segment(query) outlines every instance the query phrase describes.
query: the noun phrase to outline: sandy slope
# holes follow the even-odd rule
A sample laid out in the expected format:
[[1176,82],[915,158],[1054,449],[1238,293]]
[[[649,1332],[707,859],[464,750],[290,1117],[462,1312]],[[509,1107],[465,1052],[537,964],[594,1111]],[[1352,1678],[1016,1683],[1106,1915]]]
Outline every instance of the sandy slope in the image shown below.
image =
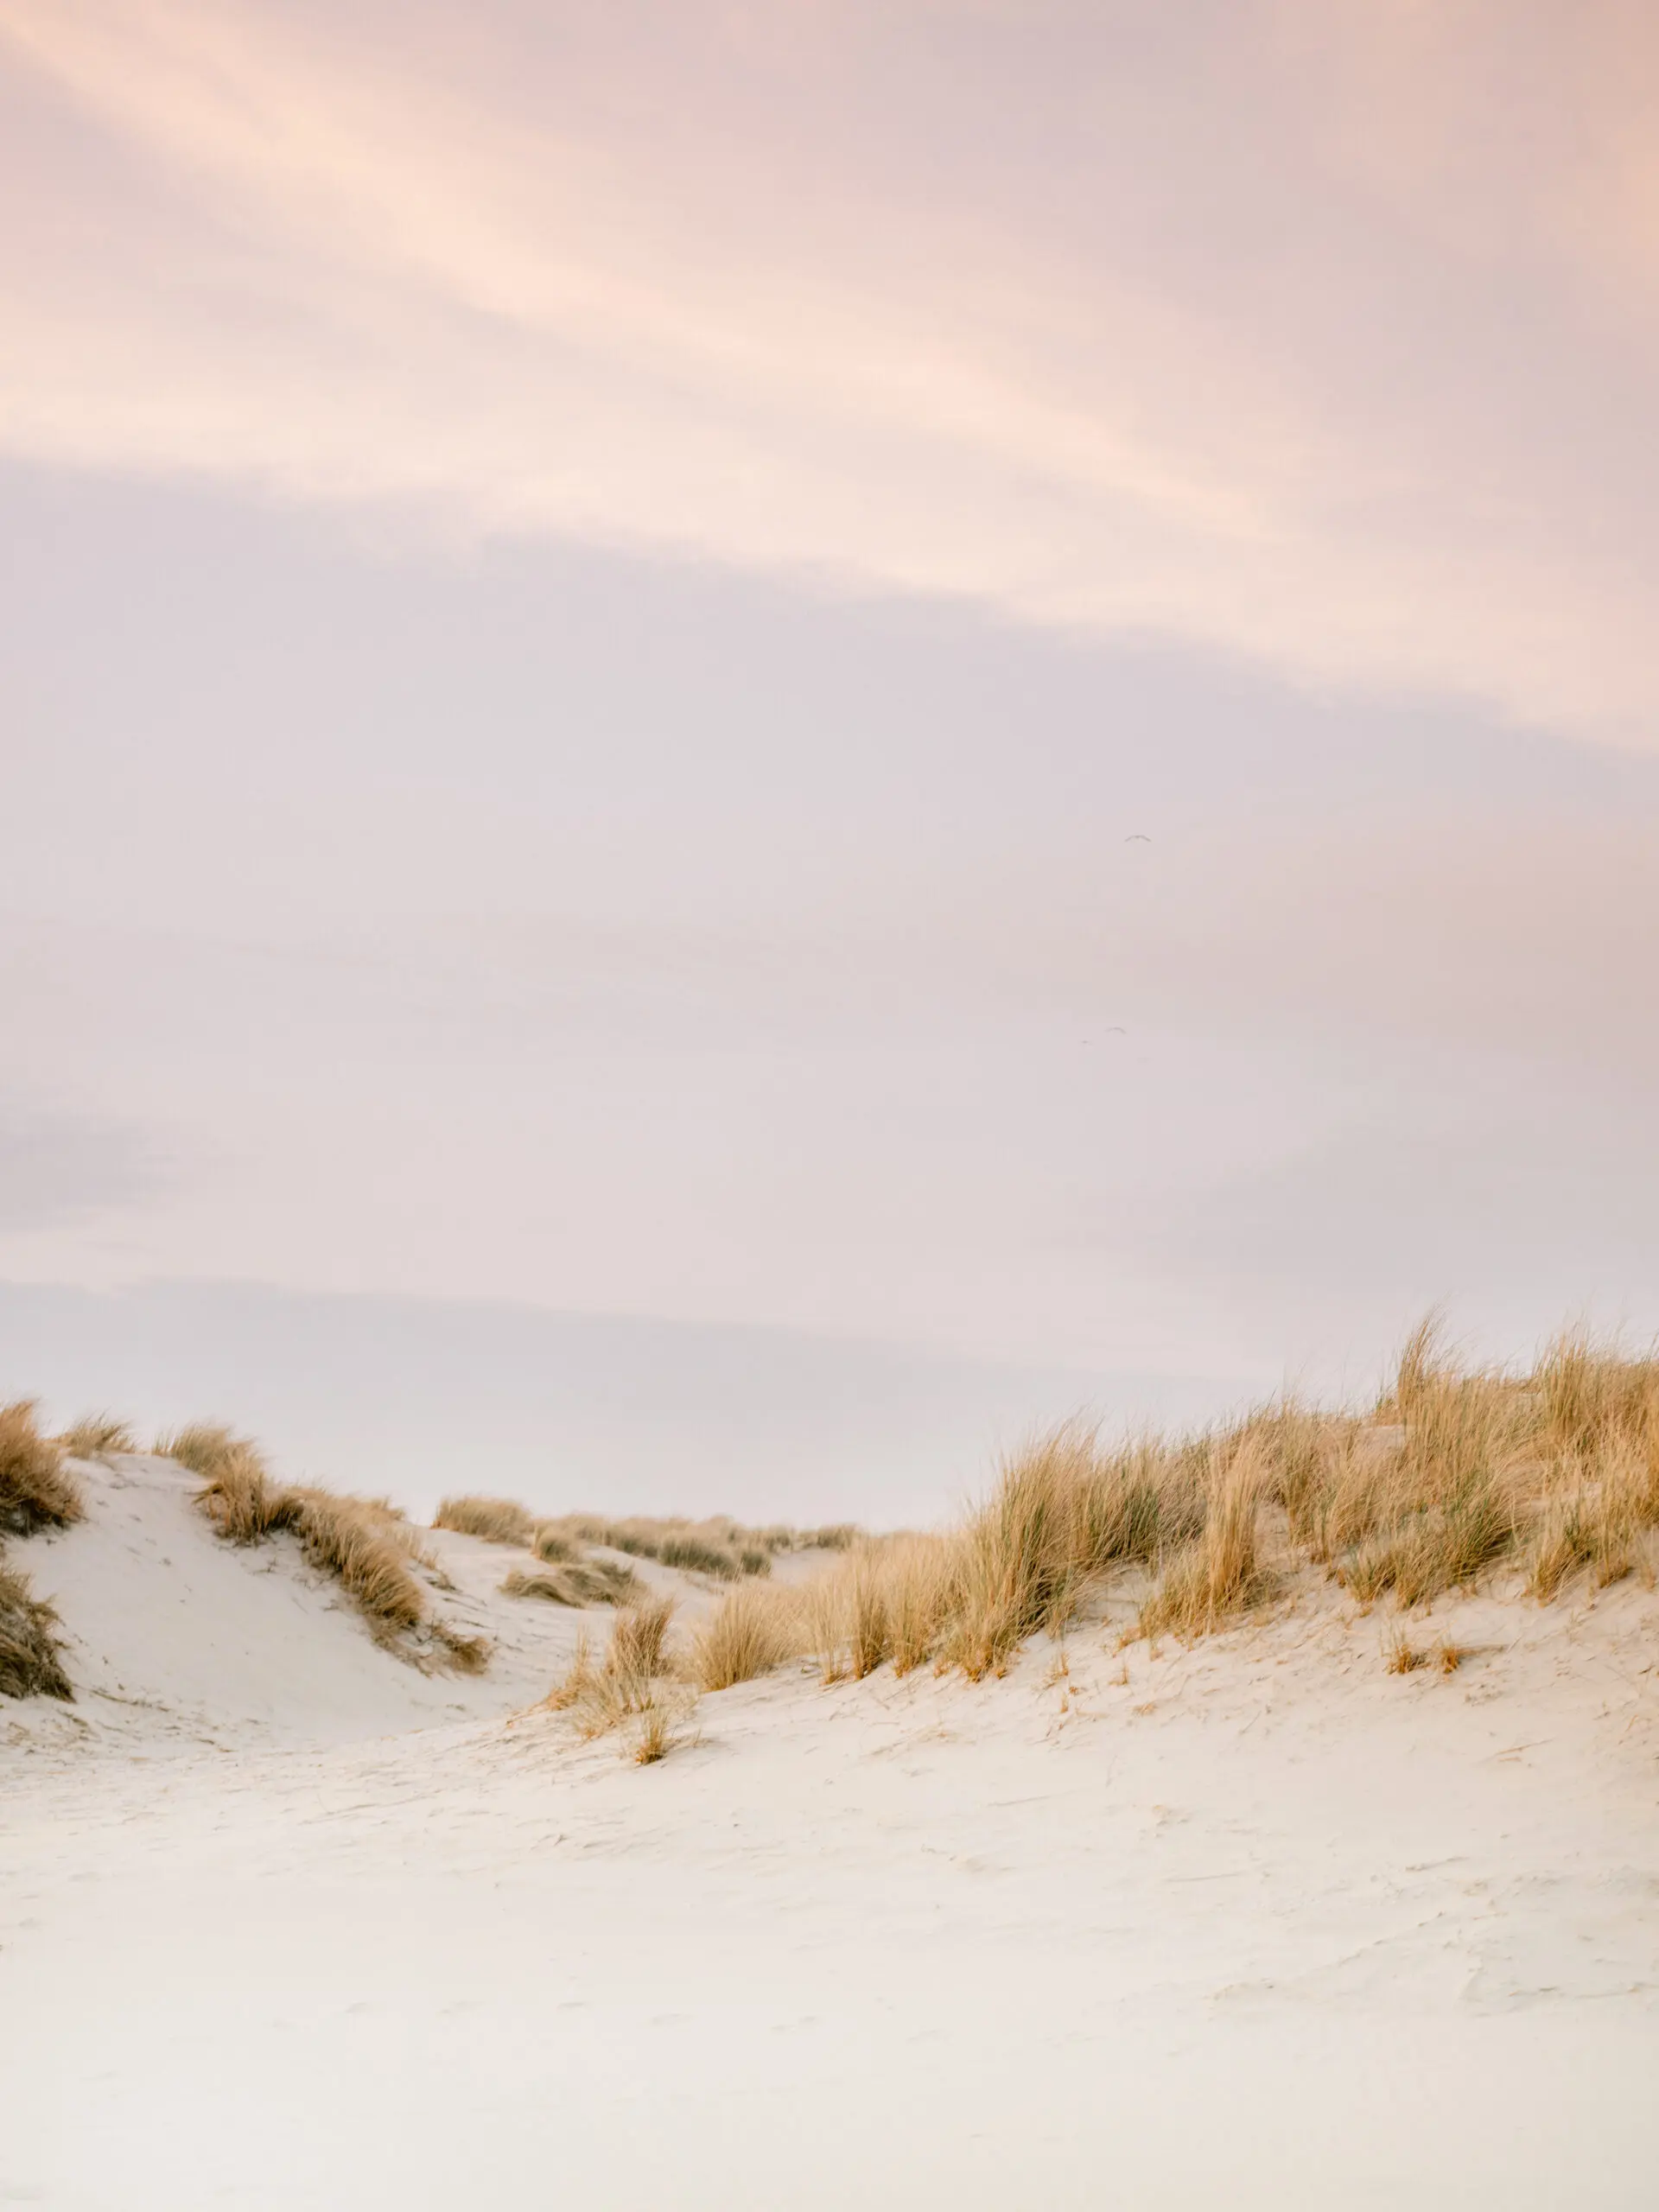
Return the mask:
[[[498,1717],[541,1688],[569,1617],[518,1607],[499,1684],[429,1680],[385,1659],[294,1569],[188,1543],[153,1473],[94,1507],[155,1530],[156,1562],[133,1618],[88,1529],[29,1555],[89,1644],[87,1597],[105,1609],[109,1681],[165,1688],[173,1711],[112,1707],[84,1739],[29,1725],[0,1755],[0,2201],[130,2212],[206,2207],[1648,2207],[1659,2199],[1652,2089],[1659,2051],[1659,1602],[1635,1586],[1548,1611],[1472,1601],[1444,1616],[1478,1652],[1455,1676],[1384,1675],[1376,1622],[1351,1623],[1327,1600],[1192,1651],[1118,1657],[1099,1629],[1071,1637],[1067,1683],[1037,1649],[1001,1685],[885,1678],[826,1691],[794,1674],[703,1700],[698,1741],[648,1770],[575,1740],[557,1716]],[[451,1538],[443,1561],[481,1618],[506,1555]],[[214,1687],[190,1673],[190,1615],[213,1629]],[[276,1680],[275,1633],[305,1687]]]
[[[78,1694],[74,1707],[0,1705],[0,1738],[41,1745],[114,1738],[156,1753],[209,1743],[245,1751],[256,1744],[342,1742],[459,1718],[502,1715],[543,1695],[552,1674],[566,1663],[585,1617],[551,1605],[501,1599],[498,1587],[509,1568],[536,1566],[526,1553],[429,1529],[417,1534],[440,1573],[414,1567],[438,1614],[467,1633],[489,1637],[494,1657],[484,1678],[420,1670],[377,1649],[338,1584],[306,1568],[293,1541],[281,1538],[250,1548],[226,1545],[191,1503],[200,1481],[168,1460],[122,1456],[109,1463],[73,1463],[87,1496],[88,1518],[68,1530],[33,1539],[18,1552],[37,1592],[56,1605],[68,1637],[66,1662]],[[710,1601],[695,1584],[646,1562],[628,1561],[653,1586],[674,1588],[688,1617]]]

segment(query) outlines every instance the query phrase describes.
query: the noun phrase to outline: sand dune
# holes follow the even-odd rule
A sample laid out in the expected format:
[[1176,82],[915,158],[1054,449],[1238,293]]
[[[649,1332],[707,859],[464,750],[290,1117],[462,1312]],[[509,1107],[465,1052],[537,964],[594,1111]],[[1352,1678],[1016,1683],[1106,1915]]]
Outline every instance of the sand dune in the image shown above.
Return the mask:
[[[164,1461],[86,1465],[86,1520],[17,1548],[62,1617],[76,1700],[0,1707],[0,2078],[8,2085],[0,2199],[101,2212],[212,2205],[415,2208],[574,2202],[588,2208],[1263,2205],[1632,2207],[1652,2202],[1650,2089],[1659,2038],[1659,1602],[1635,1579],[1548,1607],[1459,1597],[1422,1624],[1468,1649],[1456,1673],[1385,1671],[1385,1628],[1329,1585],[1192,1647],[1118,1648],[1099,1620],[1030,1643],[1002,1681],[881,1674],[828,1688],[798,1666],[701,1700],[691,1739],[660,1766],[636,1767],[535,1704],[575,1646],[581,1615],[498,1594],[509,1548],[439,1530],[425,1539],[449,1584],[434,1600],[496,1649],[483,1677],[429,1673],[377,1647],[347,1603],[286,1544],[226,1546],[189,1502],[194,1481]],[[714,1600],[696,1580],[635,1560],[691,1615]]]
[[[505,1570],[530,1555],[435,1529],[419,1531],[420,1545],[440,1571],[411,1566],[438,1611],[461,1632],[489,1640],[491,1664],[480,1677],[405,1663],[377,1647],[339,1585],[306,1566],[296,1545],[278,1541],[246,1548],[223,1543],[194,1503],[200,1478],[166,1458],[121,1455],[107,1462],[71,1462],[87,1497],[87,1517],[68,1529],[34,1537],[16,1554],[61,1618],[65,1664],[77,1696],[71,1707],[38,1700],[0,1706],[0,1730],[18,1747],[67,1746],[83,1738],[157,1751],[200,1746],[344,1743],[452,1720],[500,1716],[539,1699],[574,1649],[581,1624],[569,1609],[504,1600],[498,1589]],[[645,1578],[672,1589],[691,1618],[711,1599],[693,1580],[647,1566]]]

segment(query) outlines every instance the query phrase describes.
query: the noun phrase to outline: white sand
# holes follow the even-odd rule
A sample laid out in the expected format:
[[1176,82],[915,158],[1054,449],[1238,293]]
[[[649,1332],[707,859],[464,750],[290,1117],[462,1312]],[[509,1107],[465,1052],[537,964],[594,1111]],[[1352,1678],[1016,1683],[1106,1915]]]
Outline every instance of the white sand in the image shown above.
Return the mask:
[[1069,1689],[1037,1649],[1000,1685],[875,1679],[826,1691],[793,1673],[702,1700],[696,1743],[642,1770],[548,1714],[507,1718],[541,1693],[580,1624],[567,1612],[493,1596],[512,1554],[450,1536],[434,1542],[460,1589],[436,1603],[504,1640],[483,1682],[425,1677],[383,1654],[283,1544],[238,1554],[206,1534],[175,1471],[127,1460],[98,1483],[86,1526],[18,1551],[75,1635],[76,1707],[0,1707],[0,2201],[116,2212],[259,2208],[962,2208],[1649,2207],[1659,2202],[1659,1600],[1634,1585],[1549,1609],[1471,1601],[1434,1620],[1482,1648],[1455,1676],[1384,1675],[1377,1621],[1354,1623],[1328,1599],[1187,1654],[1116,1656],[1098,1629],[1071,1638]]

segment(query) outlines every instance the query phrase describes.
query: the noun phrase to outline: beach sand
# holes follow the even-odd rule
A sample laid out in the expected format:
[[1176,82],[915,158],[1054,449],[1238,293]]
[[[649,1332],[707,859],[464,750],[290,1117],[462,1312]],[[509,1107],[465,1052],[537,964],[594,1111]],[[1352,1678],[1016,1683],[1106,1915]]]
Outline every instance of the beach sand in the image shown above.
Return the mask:
[[[435,1600],[446,1618],[497,1641],[485,1677],[428,1675],[387,1654],[285,1541],[241,1552],[213,1538],[168,1463],[126,1458],[86,1473],[87,1522],[16,1548],[39,1592],[60,1606],[78,1701],[0,1704],[0,2201],[99,2212],[245,2208],[832,2208],[1367,2207],[1640,2208],[1659,2202],[1659,1601],[1637,1581],[1548,1606],[1459,1599],[1413,1630],[1470,1648],[1456,1673],[1384,1671],[1384,1622],[1326,1587],[1198,1646],[1122,1650],[1103,1623],[1029,1646],[1004,1681],[875,1676],[829,1688],[798,1667],[701,1700],[667,1759],[640,1768],[535,1706],[592,1616],[497,1596],[518,1554],[440,1532],[426,1540],[454,1588]],[[654,1567],[693,1617],[709,1592]]]

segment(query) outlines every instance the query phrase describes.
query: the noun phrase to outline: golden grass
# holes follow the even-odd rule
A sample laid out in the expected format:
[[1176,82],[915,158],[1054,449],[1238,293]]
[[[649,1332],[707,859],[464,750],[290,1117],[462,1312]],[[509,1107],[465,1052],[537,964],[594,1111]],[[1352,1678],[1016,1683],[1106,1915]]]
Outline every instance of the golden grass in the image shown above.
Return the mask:
[[1552,1600],[1579,1568],[1589,1570],[1597,1586],[1605,1586],[1630,1573],[1640,1521],[1616,1485],[1605,1481],[1600,1485],[1586,1485],[1548,1504],[1538,1528],[1528,1560],[1528,1591],[1542,1603]]
[[235,1544],[253,1544],[282,1531],[294,1535],[310,1565],[337,1580],[364,1618],[377,1642],[406,1657],[416,1656],[410,1639],[429,1625],[431,1649],[460,1672],[478,1672],[488,1662],[489,1644],[428,1620],[426,1597],[410,1570],[410,1557],[422,1558],[418,1535],[389,1501],[340,1495],[317,1486],[283,1484],[271,1476],[256,1445],[220,1424],[198,1422],[157,1440],[157,1450],[185,1465],[202,1478],[196,1502],[222,1538]]
[[1402,1629],[1397,1626],[1390,1631],[1384,1643],[1385,1669],[1391,1674],[1402,1675],[1430,1669],[1446,1677],[1458,1671],[1471,1654],[1470,1649],[1443,1635],[1427,1649],[1412,1644]]
[[654,1701],[640,1716],[630,1754],[632,1763],[642,1766],[662,1761],[678,1739],[677,1714],[669,1707]]
[[433,1637],[447,1664],[455,1672],[466,1675],[479,1675],[486,1671],[493,1654],[493,1645],[487,1637],[467,1636],[440,1619],[432,1623]]
[[61,1663],[60,1642],[54,1633],[58,1618],[52,1605],[35,1598],[26,1575],[0,1561],[0,1694],[17,1699],[44,1694],[67,1701],[73,1700],[73,1688]]
[[608,1561],[575,1560],[552,1564],[547,1571],[511,1570],[499,1587],[508,1597],[537,1599],[568,1606],[627,1604],[638,1595],[639,1579],[628,1569]]
[[210,1475],[228,1447],[239,1440],[227,1424],[202,1421],[157,1433],[153,1447],[156,1455],[170,1459],[199,1474]]
[[130,1423],[106,1413],[87,1414],[61,1433],[57,1440],[69,1455],[86,1461],[110,1453],[131,1453],[137,1449],[137,1439]]
[[701,1691],[714,1692],[756,1678],[799,1656],[809,1647],[800,1599],[794,1591],[747,1581],[731,1590],[692,1637],[684,1662],[687,1673]]
[[[858,1535],[848,1523],[802,1531],[780,1524],[753,1528],[720,1515],[697,1521],[672,1517],[633,1516],[617,1518],[578,1512],[543,1520],[537,1525],[536,1546],[601,1545],[683,1572],[728,1581],[770,1575],[775,1554],[810,1549],[844,1550]],[[557,1551],[547,1550],[543,1556],[559,1557]]]
[[563,1711],[573,1708],[585,1693],[595,1673],[590,1637],[584,1628],[579,1632],[568,1670],[551,1687],[543,1702],[548,1710]]
[[1257,1529],[1258,1510],[1268,1479],[1268,1457],[1262,1437],[1249,1431],[1230,1451],[1220,1442],[1212,1447],[1209,1484],[1210,1498],[1202,1531],[1191,1545],[1179,1552],[1141,1611],[1137,1632],[1150,1638],[1166,1630],[1188,1642],[1211,1632],[1262,1599],[1268,1586],[1260,1563]]
[[1385,1671],[1394,1675],[1406,1675],[1429,1665],[1429,1655],[1411,1643],[1402,1630],[1397,1628],[1390,1632],[1384,1647]]
[[1131,1635],[1200,1637],[1234,1624],[1309,1567],[1324,1568],[1366,1607],[1386,1599],[1404,1611],[1484,1580],[1548,1601],[1580,1576],[1599,1587],[1636,1569],[1650,1580],[1653,1530],[1659,1527],[1659,1355],[1634,1356],[1569,1332],[1520,1373],[1459,1363],[1432,1318],[1413,1333],[1387,1386],[1369,1411],[1322,1411],[1287,1401],[1262,1407],[1228,1427],[1194,1437],[1146,1438],[1111,1449],[1075,1421],[1039,1440],[1006,1462],[990,1496],[954,1529],[932,1535],[857,1541],[841,1560],[798,1591],[801,1632],[826,1681],[927,1663],[976,1679],[1001,1672],[1033,1634],[1060,1635],[1083,1604],[1121,1570],[1153,1577]]
[[223,1538],[237,1544],[251,1544],[295,1523],[296,1506],[285,1491],[270,1478],[260,1453],[251,1440],[236,1437],[227,1429],[210,1429],[200,1424],[194,1430],[183,1433],[190,1458],[179,1450],[168,1453],[202,1478],[203,1486],[197,1494],[197,1503]]
[[613,1627],[608,1664],[620,1673],[646,1681],[664,1672],[665,1637],[676,1606],[671,1596],[642,1600],[619,1613]]
[[20,1400],[0,1408],[0,1533],[26,1536],[44,1527],[65,1527],[83,1518],[85,1508],[79,1483],[65,1466],[63,1446],[41,1435],[35,1419],[35,1401]]
[[[1128,1576],[1135,1636],[1198,1638],[1236,1624],[1311,1567],[1337,1579],[1363,1607],[1387,1601],[1403,1613],[1476,1583],[1549,1602],[1580,1580],[1593,1588],[1637,1571],[1650,1588],[1659,1509],[1659,1352],[1637,1356],[1570,1330],[1521,1371],[1460,1363],[1431,1318],[1414,1333],[1376,1403],[1361,1411],[1275,1402],[1211,1431],[1107,1446],[1084,1423],[1068,1423],[1008,1458],[988,1496],[953,1530],[873,1539],[850,1529],[749,1528],[729,1519],[537,1517],[509,1499],[446,1499],[436,1524],[534,1549],[545,1573],[509,1575],[507,1593],[571,1604],[611,1598],[617,1572],[582,1551],[601,1545],[732,1584],[679,1658],[686,1679],[712,1692],[810,1655],[826,1681],[926,1665],[978,1679],[1003,1672],[1031,1637],[1058,1637],[1116,1577]],[[404,1554],[417,1541],[385,1504],[275,1484],[253,1446],[220,1426],[197,1423],[158,1444],[202,1475],[201,1505],[228,1539],[247,1542],[286,1528],[394,1635],[423,1618]],[[636,1599],[620,1614],[602,1664],[583,1642],[570,1675],[550,1695],[595,1734],[664,1705],[666,1605]],[[28,1406],[0,1414],[0,1526],[74,1516],[57,1448],[39,1439]],[[775,1555],[811,1547],[838,1555],[808,1582],[785,1589],[766,1579]],[[1443,1640],[1422,1662],[1450,1673],[1465,1655]]]
[[596,1545],[649,1559],[681,1572],[728,1581],[770,1576],[774,1554],[814,1548],[845,1550],[858,1534],[848,1523],[802,1531],[780,1524],[753,1529],[721,1515],[697,1521],[672,1517],[632,1516],[620,1519],[582,1512],[540,1517],[518,1501],[493,1497],[462,1496],[443,1499],[432,1525],[486,1541],[527,1548],[547,1563],[578,1562],[586,1546]]
[[386,1535],[378,1516],[355,1499],[308,1487],[284,1491],[293,1508],[292,1525],[311,1564],[338,1579],[374,1630],[382,1638],[406,1634],[423,1622],[426,1609],[423,1594],[410,1573],[403,1547]]
[[649,1756],[655,1759],[669,1748],[676,1726],[684,1716],[685,1699],[670,1685],[666,1637],[674,1608],[671,1598],[645,1600],[617,1613],[604,1660],[596,1665],[586,1632],[579,1637],[569,1669],[551,1688],[545,1702],[550,1709],[569,1712],[583,1740],[596,1738],[637,1720],[639,1742],[654,1741],[660,1746]]
[[521,1503],[505,1498],[480,1496],[458,1496],[442,1499],[434,1517],[432,1526],[493,1542],[529,1548],[537,1532],[536,1517]]

